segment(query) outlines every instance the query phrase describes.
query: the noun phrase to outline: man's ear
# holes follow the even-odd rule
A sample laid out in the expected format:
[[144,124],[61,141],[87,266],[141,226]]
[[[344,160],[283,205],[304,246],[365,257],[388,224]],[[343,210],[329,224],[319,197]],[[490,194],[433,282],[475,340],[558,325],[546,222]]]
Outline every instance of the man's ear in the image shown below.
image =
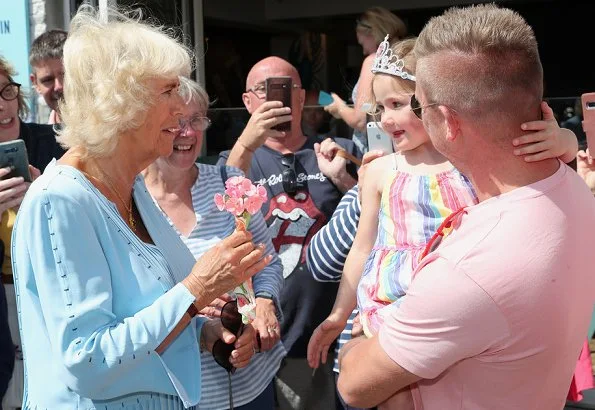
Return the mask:
[[37,80],[35,72],[34,72],[30,74],[30,80],[32,85],[35,90],[39,93],[37,82]]
[[442,114],[444,119],[445,131],[445,136],[446,140],[450,141],[454,141],[461,133],[461,128],[459,120],[460,120],[456,112],[443,105],[441,105],[438,107]]
[[245,106],[249,113],[252,114],[251,105],[251,99],[249,94],[247,93],[243,93],[242,95],[242,99]]

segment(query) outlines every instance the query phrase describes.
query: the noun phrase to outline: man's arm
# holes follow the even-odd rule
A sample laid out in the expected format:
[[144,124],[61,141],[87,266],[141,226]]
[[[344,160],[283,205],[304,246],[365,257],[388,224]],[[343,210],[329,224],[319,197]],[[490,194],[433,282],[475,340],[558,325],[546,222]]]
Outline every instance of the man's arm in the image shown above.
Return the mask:
[[238,138],[231,151],[227,160],[226,165],[233,166],[239,168],[248,176],[253,154],[256,150],[263,145],[267,138],[274,137],[283,137],[286,133],[272,129],[275,125],[291,120],[290,107],[283,107],[281,102],[277,101],[267,101],[257,108],[252,114],[243,132]]
[[392,304],[382,308],[383,323],[377,336],[343,347],[340,358],[339,390],[348,404],[360,406],[373,406],[383,402],[409,384],[421,379],[434,379],[452,366],[461,361],[498,348],[510,333],[507,320],[489,294],[464,272],[459,263],[456,268],[448,261],[439,257],[430,255],[424,267],[420,268],[400,306]]
[[244,174],[248,175],[251,163],[252,158],[254,151],[244,145],[240,139],[240,137],[234,145],[229,153],[227,160],[225,163],[226,165],[236,167],[242,170]]
[[[351,189],[357,182],[356,178],[347,170],[347,159],[337,154],[338,150],[343,150],[345,149],[332,139],[330,137],[319,143],[314,144],[314,149],[320,171],[343,193],[345,193]],[[361,157],[361,155],[356,157]]]
[[341,349],[339,357],[339,365],[340,369],[338,383],[338,388],[341,396],[348,405],[356,407],[371,408],[387,400],[403,388],[420,380],[421,378],[401,367],[386,354],[376,336],[372,338],[359,337],[350,341]]
[[341,278],[346,258],[354,240],[361,212],[361,207],[358,200],[358,187],[357,185],[344,195],[327,225],[320,229],[312,238],[307,250],[307,265],[315,280],[323,282],[339,282]]

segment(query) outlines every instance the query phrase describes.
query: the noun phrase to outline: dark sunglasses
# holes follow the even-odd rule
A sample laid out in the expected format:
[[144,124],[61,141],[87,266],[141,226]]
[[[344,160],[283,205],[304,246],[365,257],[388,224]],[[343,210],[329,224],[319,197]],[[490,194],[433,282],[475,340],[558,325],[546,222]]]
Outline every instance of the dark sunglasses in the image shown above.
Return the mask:
[[[231,355],[234,349],[234,343],[230,344],[226,344],[223,340],[219,339],[214,344],[212,350],[212,354],[215,361],[226,370],[228,375],[229,401],[230,409],[233,410],[233,399],[231,379],[231,375],[235,373],[236,369],[230,362]],[[226,303],[221,310],[221,322],[224,327],[236,336],[236,340],[242,333],[244,326],[241,315],[238,311],[237,300],[233,300]]]
[[295,169],[295,154],[289,154],[282,157],[281,162],[285,168],[282,173],[282,183],[283,189],[286,193],[290,195],[294,195],[298,190],[298,186],[297,175]]
[[422,106],[418,100],[416,98],[414,93],[411,97],[410,102],[410,108],[419,119],[422,120],[423,109],[424,109],[431,106],[438,105],[438,103],[432,103]]
[[0,90],[0,97],[6,101],[10,101],[15,99],[18,97],[21,84],[14,82],[11,81],[3,86]]

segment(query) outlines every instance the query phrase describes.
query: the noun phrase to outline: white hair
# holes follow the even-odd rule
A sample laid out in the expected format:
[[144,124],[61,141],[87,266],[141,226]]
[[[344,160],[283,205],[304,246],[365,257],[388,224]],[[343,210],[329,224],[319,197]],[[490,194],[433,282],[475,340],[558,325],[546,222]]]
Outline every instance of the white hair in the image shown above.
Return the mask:
[[151,91],[150,80],[159,79],[175,79],[179,76],[188,76],[192,68],[191,51],[163,27],[140,21],[140,14],[109,9],[107,15],[100,16],[96,9],[88,5],[82,5],[72,19],[68,37],[64,46],[64,99],[60,104],[60,112],[64,127],[56,139],[66,148],[77,146],[84,148],[88,156],[106,156],[113,152],[123,132],[139,128],[144,121],[148,110],[155,102],[155,97]]

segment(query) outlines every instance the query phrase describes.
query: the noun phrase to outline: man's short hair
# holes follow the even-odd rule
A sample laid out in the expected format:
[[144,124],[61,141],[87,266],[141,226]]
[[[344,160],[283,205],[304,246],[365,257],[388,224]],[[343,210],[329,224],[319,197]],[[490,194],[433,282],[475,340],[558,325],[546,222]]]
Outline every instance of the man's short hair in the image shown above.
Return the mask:
[[46,32],[40,35],[33,41],[29,56],[29,62],[31,66],[36,66],[42,61],[50,59],[62,59],[63,53],[63,47],[67,37],[67,32],[63,30],[55,29]]
[[[480,114],[492,113],[497,116],[506,113],[518,120],[518,116],[526,115],[526,109],[538,107],[543,95],[543,73],[536,38],[532,28],[518,12],[492,4],[483,4],[460,8],[452,7],[440,16],[431,18],[420,34],[415,46],[415,53],[418,59],[416,71],[417,84],[422,86],[428,101],[436,101],[477,119]],[[436,56],[441,56],[442,66],[437,65]]]

